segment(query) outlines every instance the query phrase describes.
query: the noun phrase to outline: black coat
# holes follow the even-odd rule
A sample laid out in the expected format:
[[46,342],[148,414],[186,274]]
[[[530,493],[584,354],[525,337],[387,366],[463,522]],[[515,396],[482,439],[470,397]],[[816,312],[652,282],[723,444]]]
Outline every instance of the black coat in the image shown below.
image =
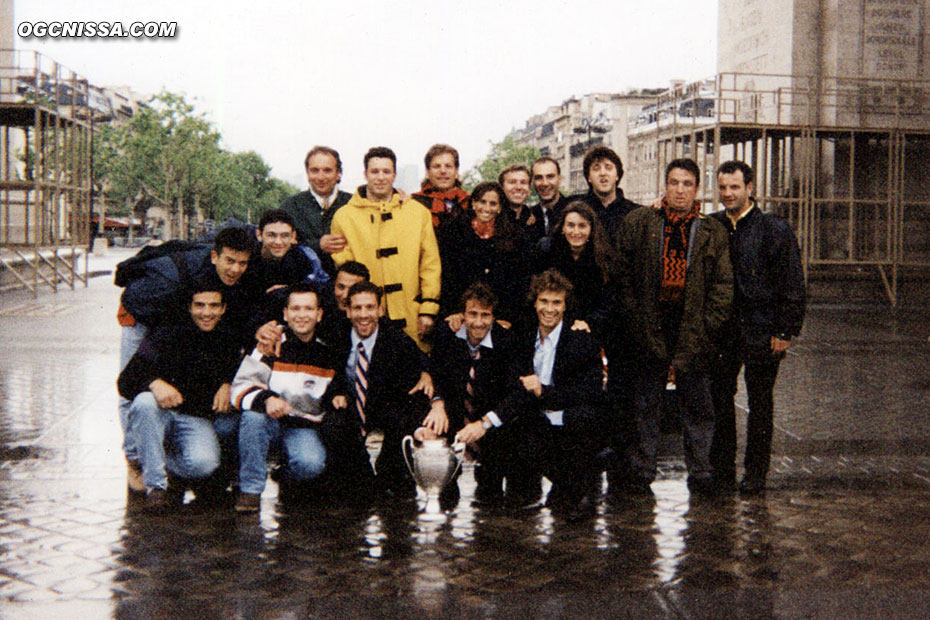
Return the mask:
[[460,303],[461,294],[472,284],[480,280],[488,285],[499,299],[495,314],[497,318],[513,322],[523,302],[527,288],[528,268],[528,244],[523,232],[517,226],[507,225],[500,220],[494,236],[488,239],[481,239],[472,228],[469,212],[445,226],[438,238],[442,268],[440,314],[444,317],[462,310]]
[[[563,322],[560,337],[557,345],[552,375],[552,385],[543,387],[541,396],[537,398],[534,394],[527,392],[519,381],[494,411],[505,425],[513,418],[523,415],[536,415],[545,410],[563,410],[570,415],[572,409],[600,409],[604,404],[603,383],[603,366],[599,346],[591,335],[583,331],[573,331],[567,323]],[[512,373],[517,377],[535,374],[533,363],[535,351],[536,330],[527,330],[517,338]]]
[[[380,429],[393,434],[411,434],[419,425],[428,410],[428,399],[420,392],[414,395],[407,394],[419,380],[421,373],[427,370],[426,358],[413,340],[403,332],[381,320],[373,351],[369,352],[368,388],[366,399],[366,429]],[[343,359],[347,359],[351,346],[351,337],[346,337],[343,341],[342,351]],[[348,390],[354,401],[354,387],[350,383]],[[355,412],[355,404],[351,401],[349,410]]]
[[481,347],[475,374],[473,419],[467,420],[465,405],[466,386],[472,361],[467,342],[443,325],[438,327],[438,331],[430,357],[430,372],[439,395],[443,398],[450,423],[450,434],[454,434],[468,421],[474,421],[493,409],[512,390],[518,385],[513,365],[514,353],[514,340],[510,331],[495,323],[491,331],[492,348]]
[[745,356],[769,356],[771,335],[787,339],[800,333],[805,311],[805,289],[798,242],[786,221],[775,214],[763,212],[755,205],[734,227],[724,209],[711,215],[727,229],[729,236],[729,252],[734,278],[734,298],[732,316],[722,331],[724,339],[741,344]]
[[622,190],[618,186],[615,200],[605,207],[591,189],[586,194],[579,194],[572,196],[572,200],[583,201],[592,208],[604,227],[613,246],[618,248],[618,238],[622,222],[626,215],[642,205],[640,205],[626,199]]
[[180,392],[184,401],[175,410],[188,415],[213,418],[213,398],[221,386],[232,381],[240,362],[240,345],[233,336],[219,325],[210,332],[201,331],[188,316],[187,322],[163,326],[146,337],[119,376],[117,383],[119,394],[130,401],[138,394],[149,390],[149,385],[157,378],[168,383]]

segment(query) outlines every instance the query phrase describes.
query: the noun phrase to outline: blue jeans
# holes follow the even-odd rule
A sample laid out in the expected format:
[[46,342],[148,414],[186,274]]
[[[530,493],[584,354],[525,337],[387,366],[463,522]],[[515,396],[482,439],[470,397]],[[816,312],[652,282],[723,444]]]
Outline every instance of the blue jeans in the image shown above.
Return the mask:
[[261,494],[265,487],[267,475],[267,458],[269,449],[273,446],[282,448],[286,463],[288,479],[292,481],[308,480],[318,477],[325,469],[326,451],[317,431],[312,428],[286,426],[265,414],[247,410],[241,414],[239,430],[240,488],[243,493]]
[[142,392],[132,401],[129,413],[129,432],[137,448],[143,471],[143,482],[148,489],[167,489],[167,471],[185,479],[202,479],[211,475],[220,464],[220,446],[213,422],[209,419],[179,413],[173,410],[160,408],[151,392]]
[[[132,326],[124,326],[121,331],[120,358],[120,373],[124,369],[149,331],[144,325],[137,323]],[[129,431],[129,413],[131,402],[119,395],[118,403],[119,418],[124,439],[123,448],[126,458],[132,460],[138,460],[139,456],[136,447],[133,443]]]

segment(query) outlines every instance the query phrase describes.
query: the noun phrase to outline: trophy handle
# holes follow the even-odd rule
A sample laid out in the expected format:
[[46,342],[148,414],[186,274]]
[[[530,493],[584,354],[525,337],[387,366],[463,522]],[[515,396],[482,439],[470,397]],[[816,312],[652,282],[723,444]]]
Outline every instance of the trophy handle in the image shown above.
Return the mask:
[[415,479],[414,469],[411,462],[411,458],[408,453],[412,454],[414,440],[411,435],[406,435],[402,441],[402,450],[405,462],[411,474]]
[[465,442],[453,442],[451,446],[454,455],[456,459],[456,468],[452,475],[451,479],[454,479],[458,474],[461,469],[464,459],[464,454],[466,446]]

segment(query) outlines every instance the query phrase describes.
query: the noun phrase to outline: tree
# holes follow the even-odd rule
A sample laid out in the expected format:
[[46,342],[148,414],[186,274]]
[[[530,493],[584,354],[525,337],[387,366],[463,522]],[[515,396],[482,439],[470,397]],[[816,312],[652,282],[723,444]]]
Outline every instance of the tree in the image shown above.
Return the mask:
[[[245,220],[281,202],[282,183],[270,177],[270,168],[255,151],[231,153],[221,148],[219,132],[180,95],[163,91],[123,126],[103,126],[96,131],[94,149],[94,171],[97,190],[120,204],[132,205],[135,214],[140,217],[149,206],[162,206],[169,212],[171,221],[170,237],[183,236],[188,232],[185,222],[199,210],[205,217],[220,220],[233,216]],[[296,189],[285,185],[292,194]]]
[[501,171],[508,166],[515,164],[524,164],[529,167],[539,156],[539,150],[534,146],[519,146],[512,137],[508,136],[503,141],[496,143],[491,143],[491,150],[484,160],[466,173],[462,182],[468,191],[480,182],[489,180],[496,181]]

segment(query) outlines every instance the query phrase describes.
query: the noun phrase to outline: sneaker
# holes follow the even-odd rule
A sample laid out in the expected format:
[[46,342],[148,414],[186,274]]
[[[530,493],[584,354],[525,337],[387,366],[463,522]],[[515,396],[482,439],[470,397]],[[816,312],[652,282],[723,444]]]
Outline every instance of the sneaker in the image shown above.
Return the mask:
[[140,495],[145,494],[146,490],[142,477],[142,467],[138,460],[132,459],[126,459],[127,469],[127,487],[130,494]]
[[260,503],[261,495],[257,494],[240,492],[235,504],[234,511],[241,514],[254,513],[260,512]]
[[144,511],[151,514],[163,514],[169,510],[169,504],[166,489],[152,488],[147,491],[144,506]]

